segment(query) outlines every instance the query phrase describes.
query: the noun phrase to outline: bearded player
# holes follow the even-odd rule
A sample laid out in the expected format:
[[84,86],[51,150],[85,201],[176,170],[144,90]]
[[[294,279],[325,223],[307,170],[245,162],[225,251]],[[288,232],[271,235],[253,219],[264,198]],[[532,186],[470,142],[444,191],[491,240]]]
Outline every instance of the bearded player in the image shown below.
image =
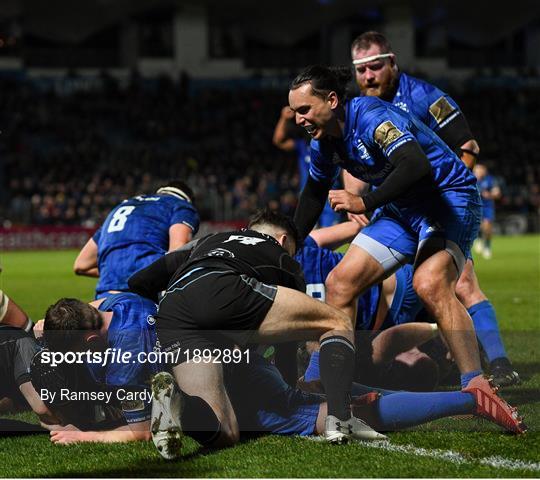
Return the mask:
[[[350,47],[355,72],[356,82],[363,95],[378,97],[391,103],[418,118],[438,135],[462,160],[472,170],[479,152],[479,147],[471,132],[467,120],[457,104],[450,96],[428,83],[399,71],[390,43],[381,33],[371,31],[364,33],[355,39]],[[479,341],[487,356],[494,383],[499,386],[506,386],[518,384],[520,380],[507,356],[499,330],[495,311],[491,303],[480,288],[474,269],[470,254],[456,286],[456,293],[472,318]]]

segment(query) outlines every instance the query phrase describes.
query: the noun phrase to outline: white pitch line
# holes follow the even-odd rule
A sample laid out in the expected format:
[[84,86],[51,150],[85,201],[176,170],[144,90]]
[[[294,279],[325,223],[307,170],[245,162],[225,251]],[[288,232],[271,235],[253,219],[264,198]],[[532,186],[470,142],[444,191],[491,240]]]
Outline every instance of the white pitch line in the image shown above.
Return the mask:
[[[465,457],[461,454],[452,450],[432,449],[427,449],[407,444],[405,445],[395,444],[385,441],[375,441],[371,442],[363,441],[357,441],[356,443],[369,448],[385,450],[390,452],[434,458],[456,464],[479,464],[495,468],[502,468],[512,470],[527,470],[536,472],[540,472],[540,463],[537,463],[497,456],[483,457],[478,458],[470,457]],[[323,437],[302,437],[317,441],[324,441]]]

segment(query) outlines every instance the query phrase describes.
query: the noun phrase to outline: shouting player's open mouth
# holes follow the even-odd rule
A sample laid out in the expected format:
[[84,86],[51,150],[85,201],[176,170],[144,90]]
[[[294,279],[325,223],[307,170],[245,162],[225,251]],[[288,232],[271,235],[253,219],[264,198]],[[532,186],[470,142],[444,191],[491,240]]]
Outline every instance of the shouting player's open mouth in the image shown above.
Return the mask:
[[304,127],[308,134],[309,134],[313,137],[314,137],[317,131],[317,126],[313,125],[307,125]]

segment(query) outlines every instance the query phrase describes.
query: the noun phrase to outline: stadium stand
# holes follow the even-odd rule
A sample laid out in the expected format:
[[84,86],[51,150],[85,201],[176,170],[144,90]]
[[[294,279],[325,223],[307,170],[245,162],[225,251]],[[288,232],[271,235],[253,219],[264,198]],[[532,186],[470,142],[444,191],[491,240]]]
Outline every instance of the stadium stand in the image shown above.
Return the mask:
[[[11,93],[0,98],[0,122],[6,126],[0,137],[0,153],[4,159],[0,173],[0,225],[7,226],[25,224],[93,227],[101,223],[112,206],[135,193],[150,191],[167,178],[184,177],[193,186],[202,218],[219,221],[244,220],[257,208],[267,205],[290,213],[295,209],[298,178],[293,157],[276,149],[271,142],[273,127],[286,98],[286,89],[238,89],[198,88],[183,77],[179,84],[163,76],[150,82],[134,74],[124,85],[105,73],[87,88],[57,90],[44,81],[14,79],[7,76],[0,78],[0,90]],[[457,85],[437,80],[462,106],[482,147],[481,158],[498,180],[503,192],[498,211],[536,216],[540,211],[540,141],[534,130],[540,119],[540,80],[531,75],[515,78],[477,76]]]

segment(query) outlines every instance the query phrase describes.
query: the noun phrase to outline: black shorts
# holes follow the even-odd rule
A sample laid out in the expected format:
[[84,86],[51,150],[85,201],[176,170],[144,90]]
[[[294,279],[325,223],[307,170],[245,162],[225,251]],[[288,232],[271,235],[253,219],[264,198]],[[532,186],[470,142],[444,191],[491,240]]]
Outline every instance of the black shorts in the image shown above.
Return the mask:
[[[169,288],[160,303],[156,319],[157,336],[162,351],[203,349],[223,346],[229,348],[235,345],[243,346],[248,343],[266,316],[272,305],[277,292],[277,287],[265,284],[249,276],[230,270],[222,270],[198,267],[188,272]],[[178,363],[187,360],[180,355]]]

